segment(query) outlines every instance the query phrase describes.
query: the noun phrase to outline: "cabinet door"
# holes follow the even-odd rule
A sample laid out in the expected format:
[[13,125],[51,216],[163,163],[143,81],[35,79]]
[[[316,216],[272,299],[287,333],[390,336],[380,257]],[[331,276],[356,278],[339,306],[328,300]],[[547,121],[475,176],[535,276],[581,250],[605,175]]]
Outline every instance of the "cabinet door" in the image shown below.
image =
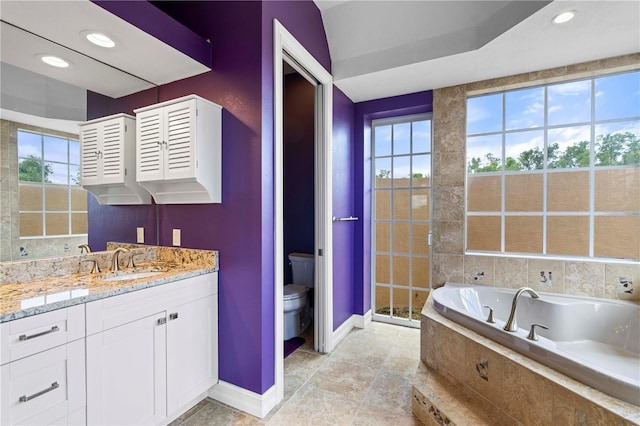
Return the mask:
[[166,316],[163,312],[134,321],[87,337],[87,424],[159,424],[166,416],[166,327],[164,323]]
[[137,141],[136,150],[137,154],[136,169],[136,178],[138,182],[163,180],[164,176],[163,161],[164,149],[165,143],[162,124],[162,108],[159,108],[141,112],[136,115],[136,135]]
[[99,168],[99,159],[101,152],[100,139],[99,141],[100,126],[99,123],[81,126],[80,136],[81,152],[81,185],[94,185],[100,183]]
[[193,99],[165,106],[164,108],[165,128],[165,137],[167,144],[165,152],[165,166],[164,164],[165,179],[175,179],[192,178],[196,176],[196,166],[195,162],[196,154],[196,121],[197,117],[196,106],[196,100]]
[[100,183],[105,184],[124,183],[125,178],[124,161],[125,123],[123,118],[117,118],[102,123],[101,135],[102,141],[102,149],[100,157],[102,178]]
[[66,419],[70,412],[83,410],[85,403],[85,353],[84,338],[4,365],[0,369],[1,388],[0,395],[1,404],[0,415],[0,425],[46,425],[54,423],[61,419]]
[[217,306],[217,294],[168,310],[167,335],[167,410],[170,415],[182,409],[196,397],[206,391],[218,381],[218,369]]

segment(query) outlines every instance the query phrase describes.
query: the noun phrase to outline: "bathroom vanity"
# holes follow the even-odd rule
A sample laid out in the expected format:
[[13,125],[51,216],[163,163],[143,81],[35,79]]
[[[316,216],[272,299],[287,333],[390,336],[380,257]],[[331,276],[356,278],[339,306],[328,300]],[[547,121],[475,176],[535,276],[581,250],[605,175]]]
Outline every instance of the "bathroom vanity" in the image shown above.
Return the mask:
[[[120,259],[125,264],[127,255],[145,259],[139,266],[115,272],[90,273],[88,260],[96,260],[105,269],[112,251],[31,262],[18,262],[3,269],[1,277],[5,284],[9,275],[18,278],[16,282],[0,285],[0,424],[166,424],[197,403],[218,380],[218,338],[217,315],[218,274],[217,251],[158,248],[133,248]],[[46,270],[41,262],[53,262],[48,268],[62,270],[60,275],[25,278],[25,274],[39,275],[34,269]],[[82,272],[61,273],[75,265],[80,265]],[[30,268],[18,263],[38,263],[38,268]]]

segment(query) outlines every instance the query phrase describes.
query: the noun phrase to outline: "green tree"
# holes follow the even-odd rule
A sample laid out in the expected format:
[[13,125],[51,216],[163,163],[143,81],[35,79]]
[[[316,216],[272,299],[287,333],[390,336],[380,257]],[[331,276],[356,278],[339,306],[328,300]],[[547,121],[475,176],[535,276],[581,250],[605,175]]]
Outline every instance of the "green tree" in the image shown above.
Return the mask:
[[19,180],[22,181],[51,183],[49,177],[53,172],[53,167],[49,164],[44,164],[38,157],[31,155],[19,163]]
[[623,156],[627,142],[627,138],[635,136],[629,132],[622,134],[623,133],[600,135],[596,138],[596,151],[595,155],[596,159],[596,165],[605,166],[622,165]]
[[491,153],[487,153],[485,156],[484,162],[480,157],[472,157],[468,164],[467,168],[469,173],[492,172],[496,172],[501,170],[500,158],[496,157]]
[[519,161],[515,159],[512,157],[507,157],[505,163],[505,170],[508,171],[517,171],[522,170],[522,166]]
[[391,171],[386,169],[380,169],[380,170],[376,176],[376,178],[389,178],[391,174]]
[[553,161],[548,163],[548,168],[569,168],[588,167],[590,163],[590,152],[589,141],[581,141],[567,147],[566,151],[562,152],[558,155],[558,158]]
[[524,170],[539,170],[543,169],[544,163],[544,156],[542,150],[538,147],[536,147],[523,152],[519,155],[518,160]]

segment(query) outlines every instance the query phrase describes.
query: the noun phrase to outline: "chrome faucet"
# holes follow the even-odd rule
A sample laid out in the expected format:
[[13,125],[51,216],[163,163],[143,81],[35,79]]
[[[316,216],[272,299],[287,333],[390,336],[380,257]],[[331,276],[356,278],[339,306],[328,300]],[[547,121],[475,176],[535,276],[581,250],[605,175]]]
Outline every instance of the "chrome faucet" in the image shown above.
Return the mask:
[[119,253],[123,252],[128,254],[129,250],[129,249],[119,247],[114,250],[112,257],[111,268],[112,271],[117,271],[120,269],[119,266]]
[[539,298],[539,295],[532,289],[528,287],[520,287],[516,292],[513,299],[512,304],[510,315],[504,328],[505,331],[513,332],[518,330],[516,318],[516,312],[518,301],[521,295],[525,292],[529,293],[532,298]]
[[88,244],[81,244],[77,247],[80,248],[80,249],[81,254],[83,251],[83,250],[87,253],[91,253],[91,249]]

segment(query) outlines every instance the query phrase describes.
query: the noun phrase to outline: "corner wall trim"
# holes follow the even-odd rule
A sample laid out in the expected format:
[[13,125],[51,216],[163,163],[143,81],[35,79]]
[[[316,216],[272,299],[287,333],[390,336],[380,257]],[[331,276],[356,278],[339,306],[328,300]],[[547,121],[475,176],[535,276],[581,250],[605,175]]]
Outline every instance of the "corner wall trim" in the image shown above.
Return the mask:
[[354,318],[354,327],[360,328],[363,329],[367,327],[372,321],[372,311],[370,310],[363,315],[353,315],[352,318]]
[[208,391],[208,396],[215,400],[228,405],[234,408],[260,418],[264,418],[276,404],[276,396],[275,385],[268,389],[265,393],[261,395],[235,385],[222,381],[220,381]]
[[367,325],[371,323],[372,315],[370,310],[363,315],[354,314],[345,321],[333,332],[332,339],[332,346],[335,348],[338,343],[354,328],[366,328]]

